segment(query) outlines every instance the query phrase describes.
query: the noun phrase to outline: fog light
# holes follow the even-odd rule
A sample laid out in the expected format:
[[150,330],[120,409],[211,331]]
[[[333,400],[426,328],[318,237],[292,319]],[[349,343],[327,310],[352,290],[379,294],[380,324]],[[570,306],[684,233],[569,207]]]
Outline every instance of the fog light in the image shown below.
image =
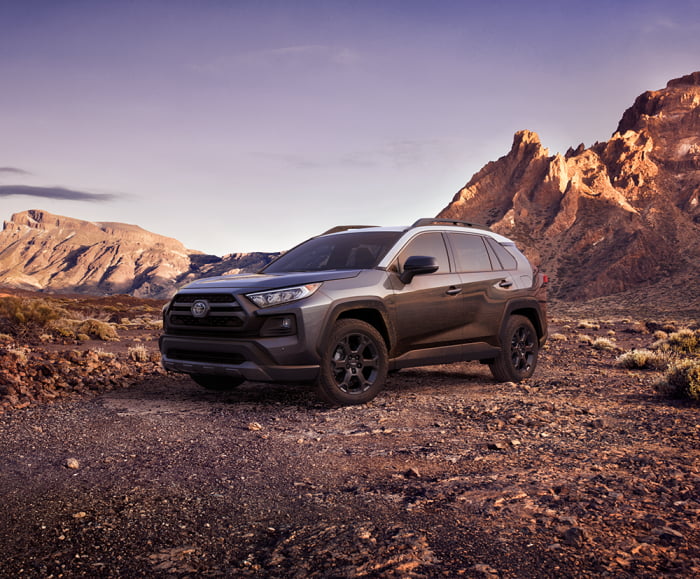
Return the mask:
[[286,315],[284,316],[276,316],[267,318],[263,324],[261,331],[261,336],[279,336],[292,335],[296,333],[296,321],[294,315]]

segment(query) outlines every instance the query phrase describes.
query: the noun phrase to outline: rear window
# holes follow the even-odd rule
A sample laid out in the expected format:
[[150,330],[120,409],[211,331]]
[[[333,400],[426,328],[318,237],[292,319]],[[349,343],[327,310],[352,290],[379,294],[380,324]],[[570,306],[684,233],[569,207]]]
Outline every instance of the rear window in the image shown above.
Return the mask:
[[375,232],[364,231],[358,232],[329,235],[313,238],[297,246],[281,256],[261,271],[268,273],[281,273],[311,271],[342,270],[355,269],[371,269],[377,265],[402,234],[401,232]]
[[[517,261],[513,255],[502,245],[491,238],[487,238],[487,242],[496,255],[501,265],[503,270],[512,270],[517,269]],[[515,249],[515,245],[511,246]]]

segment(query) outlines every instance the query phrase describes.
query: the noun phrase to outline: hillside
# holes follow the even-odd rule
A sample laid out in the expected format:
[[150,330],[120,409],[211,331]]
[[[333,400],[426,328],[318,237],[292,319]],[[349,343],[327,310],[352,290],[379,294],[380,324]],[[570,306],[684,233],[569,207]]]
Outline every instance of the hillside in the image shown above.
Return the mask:
[[11,287],[46,291],[109,294],[125,293],[140,297],[162,298],[169,296],[179,284],[194,278],[258,268],[271,259],[272,254],[232,254],[222,258],[188,249],[179,241],[149,232],[135,225],[107,222],[89,222],[53,214],[39,210],[30,210],[13,215],[0,232],[0,284]]
[[[623,115],[610,140],[551,155],[534,131],[516,132],[510,152],[480,169],[437,217],[481,222],[517,241],[529,258],[547,272],[551,280],[550,296],[568,301],[624,294],[644,304],[647,295],[672,296],[674,302],[700,308],[700,154],[700,71],[669,82],[664,89],[643,93]],[[255,270],[269,261],[275,254],[260,253],[213,256],[185,248],[179,241],[146,231],[138,226],[115,223],[91,223],[34,209],[13,215],[0,234],[0,285],[42,291],[108,294],[127,293],[138,297],[168,297],[178,285],[196,278]]]
[[542,266],[552,278],[552,294],[565,299],[592,298],[659,284],[664,287],[697,288],[700,274],[700,71],[671,81],[664,89],[643,93],[625,113],[611,139],[587,148],[582,144],[564,154],[550,155],[535,132],[523,131],[516,133],[510,152],[496,161],[486,164],[456,195],[439,217],[480,221],[517,240],[532,260]]

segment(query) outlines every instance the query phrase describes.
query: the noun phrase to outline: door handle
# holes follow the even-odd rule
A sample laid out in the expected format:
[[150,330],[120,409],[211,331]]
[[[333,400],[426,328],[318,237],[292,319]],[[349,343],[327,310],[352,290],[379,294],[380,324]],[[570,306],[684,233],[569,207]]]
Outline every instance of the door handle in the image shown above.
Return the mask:
[[502,288],[510,288],[513,284],[513,282],[507,279],[504,279],[499,282],[498,286]]
[[451,286],[446,292],[447,295],[452,295],[450,296],[456,295],[462,292],[462,288],[461,287]]

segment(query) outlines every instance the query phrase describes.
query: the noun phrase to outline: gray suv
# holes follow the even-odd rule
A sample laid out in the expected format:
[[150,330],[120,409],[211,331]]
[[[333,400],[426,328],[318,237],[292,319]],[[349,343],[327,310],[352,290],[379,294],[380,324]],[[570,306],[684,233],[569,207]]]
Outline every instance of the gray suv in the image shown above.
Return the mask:
[[278,257],[258,273],[200,279],[180,289],[164,309],[164,332],[160,339],[163,366],[167,370],[189,374],[202,387],[218,390],[233,388],[244,381],[315,382],[321,397],[335,406],[367,403],[380,392],[390,371],[408,367],[473,360],[488,364],[497,381],[520,381],[533,375],[540,350],[547,336],[545,276],[535,270],[512,241],[481,226],[459,221],[422,219],[407,227],[339,227],[306,241]]

